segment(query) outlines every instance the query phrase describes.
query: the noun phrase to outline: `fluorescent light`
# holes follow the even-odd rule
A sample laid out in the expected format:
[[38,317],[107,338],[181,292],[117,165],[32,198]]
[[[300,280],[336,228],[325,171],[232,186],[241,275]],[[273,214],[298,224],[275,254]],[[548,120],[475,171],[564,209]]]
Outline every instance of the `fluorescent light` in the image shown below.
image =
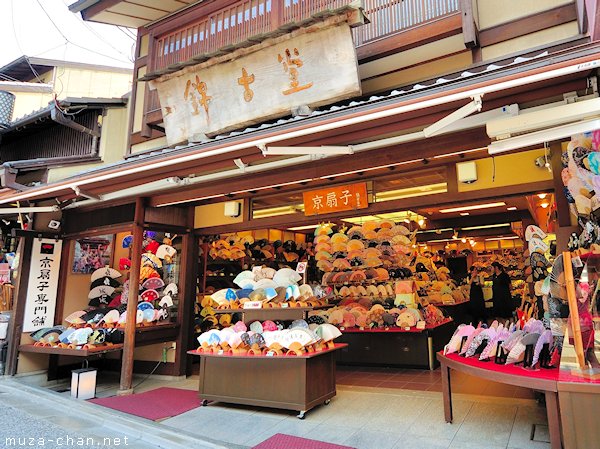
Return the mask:
[[510,223],[503,223],[501,224],[497,224],[487,225],[468,227],[467,227],[460,229],[464,231],[468,230],[472,230],[489,229],[498,228],[510,226]]
[[288,228],[288,230],[293,231],[306,230],[310,229],[314,229],[319,225],[307,225],[305,226],[301,226]]
[[470,215],[469,212],[461,212],[460,215],[463,216],[468,216]]
[[447,183],[437,183],[435,184],[423,185],[423,186],[394,190],[387,191],[376,194],[375,202],[382,202],[400,199],[410,198],[447,192]]
[[487,241],[495,241],[506,240],[510,240],[519,239],[519,237],[517,236],[511,236],[509,237],[503,237],[489,238],[484,240]]
[[494,203],[488,203],[476,205],[467,206],[452,208],[442,209],[438,212],[442,213],[450,213],[468,211],[498,207],[507,205],[505,202],[496,202]]
[[513,207],[507,207],[508,212],[509,211],[513,211],[517,210],[517,207],[511,206]]
[[252,215],[254,219],[258,218],[262,218],[274,216],[293,214],[304,211],[304,207],[301,203],[297,205],[294,205],[278,207],[269,208],[258,210],[253,211]]
[[439,233],[446,231],[453,231],[453,228],[444,228],[440,229],[424,230],[417,231],[417,233]]
[[509,138],[492,142],[488,148],[488,153],[492,155],[512,150],[562,139],[575,135],[600,129],[600,119],[595,119],[566,125],[559,126],[552,128],[521,135],[513,138]]

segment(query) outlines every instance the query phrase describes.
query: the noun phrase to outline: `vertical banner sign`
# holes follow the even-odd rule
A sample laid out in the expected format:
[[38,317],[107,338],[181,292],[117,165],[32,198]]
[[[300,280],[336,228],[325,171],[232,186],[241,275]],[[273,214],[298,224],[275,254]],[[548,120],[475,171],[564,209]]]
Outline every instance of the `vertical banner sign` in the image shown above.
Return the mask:
[[58,280],[60,275],[60,266],[62,242],[52,239],[34,239],[30,265],[30,270],[23,326],[23,332],[30,332],[54,325],[54,320],[57,295]]
[[365,182],[356,184],[337,186],[303,193],[303,200],[305,211],[305,216],[320,215],[343,211],[347,211],[368,208],[367,186]]

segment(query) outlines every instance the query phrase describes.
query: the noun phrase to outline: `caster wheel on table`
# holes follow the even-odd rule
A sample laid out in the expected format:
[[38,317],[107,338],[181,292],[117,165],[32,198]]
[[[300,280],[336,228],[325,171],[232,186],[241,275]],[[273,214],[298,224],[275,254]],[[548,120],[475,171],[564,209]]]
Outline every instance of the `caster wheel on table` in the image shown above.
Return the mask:
[[206,407],[208,404],[208,400],[204,399],[203,401],[202,399],[201,406]]
[[297,418],[303,420],[305,417],[305,411],[300,411],[298,415],[297,414]]
[[332,400],[328,399],[324,401],[324,405],[326,406],[330,404],[332,402],[330,401]]

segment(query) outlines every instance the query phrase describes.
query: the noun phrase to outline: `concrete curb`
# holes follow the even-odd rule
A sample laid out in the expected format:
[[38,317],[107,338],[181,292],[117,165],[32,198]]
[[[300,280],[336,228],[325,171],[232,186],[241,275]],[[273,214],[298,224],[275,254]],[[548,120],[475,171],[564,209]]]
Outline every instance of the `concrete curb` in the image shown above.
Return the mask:
[[177,429],[175,429],[124,413],[86,402],[70,398],[41,387],[37,387],[20,382],[13,379],[4,377],[0,381],[0,387],[16,395],[25,396],[38,403],[45,402],[54,407],[59,406],[78,416],[108,427],[112,430],[122,433],[134,440],[140,441],[167,449],[231,449],[231,444],[214,442],[201,439],[196,435]]

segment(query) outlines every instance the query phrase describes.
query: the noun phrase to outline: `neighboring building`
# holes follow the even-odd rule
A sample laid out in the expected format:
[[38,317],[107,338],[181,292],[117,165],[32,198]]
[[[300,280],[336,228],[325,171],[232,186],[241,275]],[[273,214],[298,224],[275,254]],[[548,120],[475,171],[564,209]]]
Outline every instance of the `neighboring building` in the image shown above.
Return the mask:
[[1,78],[9,81],[0,81],[0,91],[12,93],[14,100],[12,116],[0,119],[0,160],[3,164],[4,175],[3,187],[16,188],[60,180],[79,171],[93,168],[104,163],[113,163],[122,159],[125,153],[126,141],[127,105],[131,84],[131,70],[127,69],[38,58],[24,56],[0,68]]

